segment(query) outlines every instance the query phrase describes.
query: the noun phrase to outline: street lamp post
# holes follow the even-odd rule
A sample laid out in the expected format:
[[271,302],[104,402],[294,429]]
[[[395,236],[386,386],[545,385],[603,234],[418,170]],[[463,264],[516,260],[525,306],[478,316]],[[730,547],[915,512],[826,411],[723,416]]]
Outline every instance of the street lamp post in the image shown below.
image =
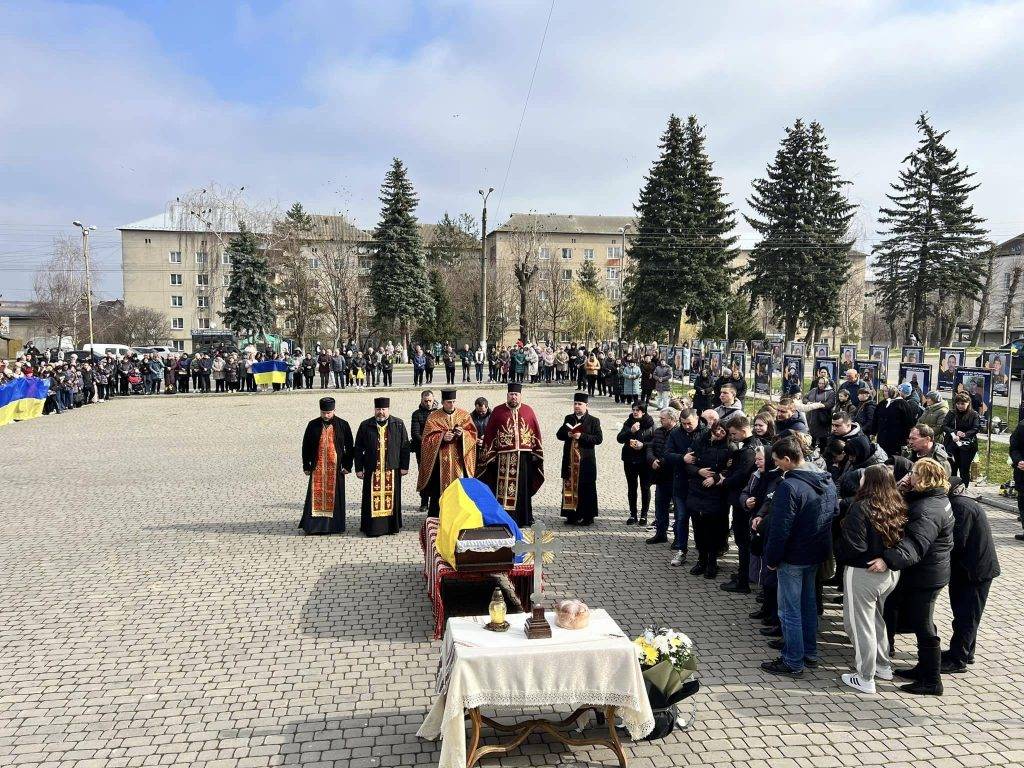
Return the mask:
[[481,245],[481,328],[480,332],[481,346],[486,355],[487,340],[487,262],[486,247],[487,225],[487,202],[489,195],[493,192],[493,188],[488,188],[486,194],[483,189],[477,190],[483,199],[482,214]]
[[625,231],[630,228],[630,225],[626,225],[618,229],[622,239],[622,255],[620,261],[619,271],[620,295],[618,309],[618,337],[619,355],[622,355],[623,315],[624,289],[625,263],[626,256],[625,241]]
[[91,288],[91,274],[88,247],[88,239],[90,231],[96,231],[96,226],[87,226],[76,219],[73,224],[81,229],[83,238],[83,255],[85,268],[86,284],[86,298],[88,311],[89,333],[89,337],[90,349],[94,342],[93,313],[92,309]]

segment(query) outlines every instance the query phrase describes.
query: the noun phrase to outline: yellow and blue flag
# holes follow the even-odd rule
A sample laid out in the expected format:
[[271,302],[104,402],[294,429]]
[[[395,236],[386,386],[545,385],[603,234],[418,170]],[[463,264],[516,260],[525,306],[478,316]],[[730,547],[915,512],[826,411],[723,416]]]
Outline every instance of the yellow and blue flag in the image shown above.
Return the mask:
[[255,383],[259,385],[270,384],[283,384],[286,380],[286,373],[289,368],[288,364],[284,361],[278,360],[265,360],[255,362],[252,366],[251,370],[254,376]]
[[49,386],[48,382],[35,377],[19,378],[0,386],[0,427],[13,421],[21,421],[39,417],[42,413]]
[[523,539],[522,533],[514,520],[501,506],[488,486],[476,478],[461,478],[451,483],[440,496],[440,521],[436,544],[438,552],[449,564],[454,566],[456,545],[461,531],[491,525],[505,525],[512,533],[516,542]]

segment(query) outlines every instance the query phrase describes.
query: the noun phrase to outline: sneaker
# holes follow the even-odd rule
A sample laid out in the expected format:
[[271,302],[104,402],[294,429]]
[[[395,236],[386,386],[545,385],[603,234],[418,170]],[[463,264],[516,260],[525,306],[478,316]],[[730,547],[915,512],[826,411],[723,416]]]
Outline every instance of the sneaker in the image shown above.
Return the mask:
[[678,567],[683,565],[686,559],[686,551],[678,551],[670,562],[671,567],[672,566]]
[[626,522],[627,527],[628,526],[632,526],[637,524],[637,518],[634,516],[630,516]]
[[801,677],[803,673],[802,669],[794,669],[787,665],[783,659],[780,657],[772,661],[765,661],[760,666],[762,670],[770,673],[794,678]]
[[875,678],[887,681],[893,680],[894,676],[893,669],[890,667],[876,667]]
[[843,684],[860,692],[866,694],[873,694],[876,692],[874,680],[865,680],[856,674],[843,674],[841,677]]

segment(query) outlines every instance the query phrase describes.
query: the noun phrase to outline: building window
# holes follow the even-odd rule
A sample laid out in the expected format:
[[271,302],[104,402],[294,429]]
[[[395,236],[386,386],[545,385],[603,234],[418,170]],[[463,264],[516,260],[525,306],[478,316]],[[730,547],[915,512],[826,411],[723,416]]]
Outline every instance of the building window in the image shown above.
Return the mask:
[[290,331],[294,330],[296,326],[295,318],[287,318],[285,322],[285,328]]
[[197,299],[197,309],[209,309],[209,297],[205,296],[198,296]]
[[172,330],[184,330],[184,318],[180,317],[175,317],[171,319],[171,326]]
[[550,279],[551,272],[550,269],[545,268],[539,270],[538,275],[541,281],[546,281]]
[[221,255],[221,264],[225,266],[231,266],[231,258],[230,253],[224,251]]
[[196,275],[196,286],[209,286],[209,275],[204,273],[200,273]]
[[561,248],[561,258],[564,260],[568,260],[572,258],[572,248]]
[[538,293],[538,299],[543,302],[547,300],[548,296],[547,297],[547,292],[544,290],[540,290]]
[[179,295],[171,295],[171,307],[183,307],[183,296]]
[[575,237],[574,237],[570,239],[571,244],[572,242],[574,245],[577,241]]
[[201,317],[197,319],[197,325],[198,329],[210,329],[210,318]]
[[319,263],[318,258],[314,256],[315,257],[309,257],[308,262],[309,268],[313,270],[319,269]]
[[571,281],[573,277],[573,271],[570,269],[563,269],[561,272],[561,276],[563,281]]
[[230,286],[230,275],[226,274],[222,276],[222,284],[225,288]]
[[169,254],[169,262],[172,263],[178,264],[182,263],[181,251],[170,251]]
[[612,247],[608,247],[607,252],[607,259],[622,259],[622,246],[614,246]]
[[590,261],[594,260],[594,249],[588,248],[583,250],[584,259]]
[[619,287],[615,286],[606,286],[606,294],[609,299],[615,301],[619,300],[621,296],[621,292]]
[[550,260],[551,256],[550,249],[546,247],[541,247],[539,250],[539,259],[544,260]]
[[146,237],[144,241],[147,244],[151,244],[151,238]]
[[206,265],[207,261],[207,253],[200,251],[201,252],[196,252],[195,257],[196,264],[201,266]]
[[173,340],[172,343],[173,349],[176,351],[184,351],[184,340]]
[[170,284],[173,286],[178,285],[182,285],[182,274],[178,273],[170,273]]
[[613,281],[618,281],[620,271],[618,267],[606,267],[606,276],[608,280]]

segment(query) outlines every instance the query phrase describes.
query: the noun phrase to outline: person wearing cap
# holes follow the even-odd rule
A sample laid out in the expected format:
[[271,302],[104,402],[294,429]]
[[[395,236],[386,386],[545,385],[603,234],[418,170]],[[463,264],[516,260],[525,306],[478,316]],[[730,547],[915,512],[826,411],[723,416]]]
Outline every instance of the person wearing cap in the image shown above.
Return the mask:
[[353,459],[353,438],[349,423],[335,415],[335,399],[328,396],[319,400],[320,416],[308,422],[302,442],[301,455],[304,474],[309,478],[302,516],[298,526],[308,535],[319,535],[345,532],[345,475],[352,471]]
[[522,402],[522,383],[512,381],[508,386],[506,401],[493,409],[484,438],[482,463],[477,469],[478,476],[489,486],[499,502],[520,527],[533,525],[532,499],[543,483],[543,452],[541,431],[534,410]]
[[453,389],[441,389],[442,408],[431,411],[423,425],[418,463],[418,475],[417,490],[428,498],[428,516],[439,517],[439,498],[452,482],[465,477],[474,477],[476,470],[477,431],[473,420],[468,412],[456,406],[457,391]]
[[358,427],[354,448],[354,464],[357,477],[363,481],[360,530],[368,537],[395,534],[401,529],[401,478],[408,473],[410,458],[410,442],[403,420],[390,415],[390,398],[377,396],[374,400],[374,416],[363,421]]
[[567,416],[555,436],[564,443],[561,467],[561,476],[563,480],[561,514],[566,520],[566,524],[589,526],[598,515],[596,447],[604,441],[599,419],[588,412],[589,396],[585,393],[574,393],[573,412]]

